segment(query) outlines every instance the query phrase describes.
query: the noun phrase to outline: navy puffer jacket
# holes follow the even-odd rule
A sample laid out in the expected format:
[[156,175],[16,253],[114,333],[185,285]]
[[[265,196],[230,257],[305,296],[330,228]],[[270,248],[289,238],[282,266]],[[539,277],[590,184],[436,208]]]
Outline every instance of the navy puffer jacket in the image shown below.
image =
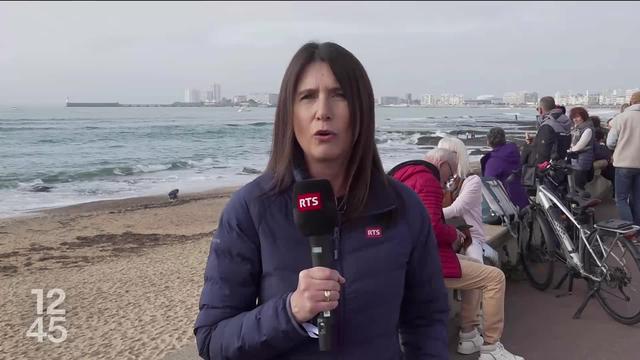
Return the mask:
[[334,237],[339,256],[333,265],[346,279],[336,313],[336,351],[319,353],[317,339],[310,338],[301,326],[293,320],[288,298],[297,287],[299,272],[312,267],[309,244],[293,223],[291,191],[266,196],[272,176],[264,174],[236,192],[223,211],[212,242],[194,331],[200,356],[206,359],[382,359],[448,359],[448,338],[447,334],[448,300],[433,232],[424,207],[413,191],[390,178],[373,177],[369,197],[361,215],[339,225]]

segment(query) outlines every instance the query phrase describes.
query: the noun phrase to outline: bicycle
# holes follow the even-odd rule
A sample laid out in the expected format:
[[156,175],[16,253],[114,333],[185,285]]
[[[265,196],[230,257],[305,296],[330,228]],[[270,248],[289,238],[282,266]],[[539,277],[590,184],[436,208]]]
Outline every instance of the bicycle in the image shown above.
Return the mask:
[[[594,209],[601,201],[576,190],[571,166],[556,161],[547,164],[536,178],[535,197],[530,197],[530,204],[519,224],[528,227],[527,231],[518,231],[518,242],[520,249],[520,259],[527,277],[532,286],[542,292],[550,287],[554,278],[554,270],[556,263],[564,264],[566,272],[554,288],[559,289],[565,281],[569,278],[569,295],[573,290],[573,278],[581,278],[587,281],[589,292],[572,318],[578,319],[591,299],[595,296],[605,311],[615,320],[628,325],[632,325],[640,322],[640,245],[624,236],[638,231],[640,227],[617,219],[611,219],[594,224]],[[526,238],[522,239],[526,232]]]

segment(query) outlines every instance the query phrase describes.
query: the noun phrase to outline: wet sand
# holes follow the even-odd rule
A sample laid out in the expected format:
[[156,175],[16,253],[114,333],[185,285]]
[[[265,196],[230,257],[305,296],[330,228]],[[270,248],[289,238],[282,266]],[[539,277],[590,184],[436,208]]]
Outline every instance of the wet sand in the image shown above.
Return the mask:
[[[229,188],[182,197],[173,203],[165,197],[150,197],[92,203],[51,210],[35,216],[0,220],[0,322],[3,328],[0,344],[0,353],[8,359],[54,358],[61,359],[160,359],[167,353],[188,343],[192,336],[192,328],[197,312],[204,268],[212,234],[216,228],[219,215],[233,190]],[[36,318],[36,296],[30,293],[32,289],[44,289],[44,310],[54,299],[46,299],[47,291],[55,288],[63,289],[67,298],[57,307],[66,311],[64,322],[55,323],[64,326],[68,332],[66,340],[58,344],[45,340],[40,344],[35,337],[27,337],[26,332]],[[45,314],[43,324],[46,332],[51,316]],[[51,336],[60,337],[60,332],[52,332]]]

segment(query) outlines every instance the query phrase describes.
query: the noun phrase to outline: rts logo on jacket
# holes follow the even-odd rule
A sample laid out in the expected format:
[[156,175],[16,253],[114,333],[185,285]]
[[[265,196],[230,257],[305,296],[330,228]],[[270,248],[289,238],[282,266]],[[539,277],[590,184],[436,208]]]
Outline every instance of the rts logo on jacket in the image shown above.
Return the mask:
[[382,227],[380,226],[373,226],[371,227],[367,227],[366,230],[366,237],[369,238],[381,238],[383,235]]

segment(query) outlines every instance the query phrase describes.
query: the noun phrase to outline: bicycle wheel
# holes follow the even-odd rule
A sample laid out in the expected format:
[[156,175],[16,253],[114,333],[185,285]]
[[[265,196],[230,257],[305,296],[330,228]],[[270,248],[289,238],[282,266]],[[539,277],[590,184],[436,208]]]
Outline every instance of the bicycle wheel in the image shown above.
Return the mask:
[[526,275],[533,287],[542,291],[546,290],[551,284],[553,280],[555,257],[555,243],[554,239],[555,235],[544,213],[540,211],[532,211],[531,215],[533,218],[528,222],[529,226],[529,230],[527,238],[521,243],[520,258]]
[[[622,237],[615,238],[615,234],[608,232],[595,232],[589,236],[588,241],[594,252],[607,269],[606,273],[598,267],[592,255],[586,249],[584,253],[586,271],[604,279],[597,284],[593,279],[588,281],[590,287],[599,286],[596,295],[600,304],[609,315],[618,322],[628,325],[640,324],[640,251],[632,242]],[[610,254],[603,259],[603,255],[610,250]]]

